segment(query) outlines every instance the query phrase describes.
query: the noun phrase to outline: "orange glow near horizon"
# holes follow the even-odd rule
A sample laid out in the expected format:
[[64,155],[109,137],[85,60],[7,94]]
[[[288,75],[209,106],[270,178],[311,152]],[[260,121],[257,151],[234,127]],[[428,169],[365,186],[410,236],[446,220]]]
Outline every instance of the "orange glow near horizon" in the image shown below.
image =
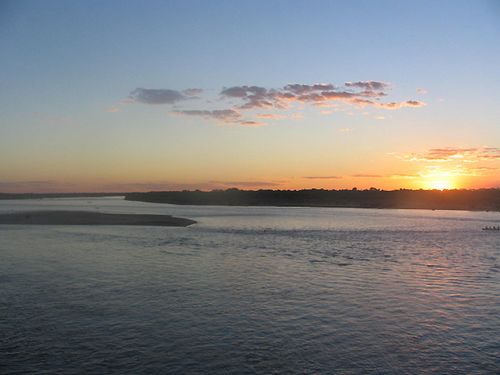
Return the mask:
[[[205,156],[203,165],[198,165],[201,158],[188,156],[183,162],[183,166],[170,164],[163,160],[148,163],[152,156],[143,152],[142,158],[131,162],[124,157],[114,165],[113,173],[105,172],[111,169],[109,163],[103,162],[93,168],[86,167],[83,161],[73,162],[80,167],[72,170],[65,164],[58,166],[54,163],[52,170],[39,168],[36,172],[24,170],[19,165],[9,176],[8,169],[4,175],[6,180],[0,182],[0,192],[14,193],[115,192],[185,190],[205,190],[236,188],[246,190],[272,189],[277,190],[324,189],[351,189],[355,187],[361,190],[373,188],[385,190],[412,189],[435,189],[442,190],[492,188],[500,186],[497,172],[500,166],[496,160],[480,162],[471,158],[467,163],[424,161],[401,161],[391,155],[377,158],[368,166],[356,159],[333,163],[329,161],[336,157],[341,158],[345,150],[336,150],[333,157],[328,153],[322,154],[322,158],[308,157],[300,158],[293,154],[277,155],[271,164],[260,155],[243,155],[236,159],[226,158],[222,160],[216,153],[210,153]],[[217,170],[212,165],[220,166]]]

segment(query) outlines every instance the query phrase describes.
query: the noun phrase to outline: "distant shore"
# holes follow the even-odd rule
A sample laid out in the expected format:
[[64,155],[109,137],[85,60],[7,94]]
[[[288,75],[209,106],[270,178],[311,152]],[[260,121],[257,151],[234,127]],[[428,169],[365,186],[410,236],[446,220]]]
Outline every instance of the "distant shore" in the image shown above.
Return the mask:
[[500,212],[500,189],[458,190],[400,190],[386,191],[372,188],[367,190],[329,190],[319,189],[297,190],[259,190],[255,191],[234,189],[208,191],[174,191],[139,193],[126,193],[125,200],[157,203],[184,205],[254,206],[303,207],[334,207],[357,208],[401,209],[457,210],[478,211],[495,211]]
[[125,200],[155,203],[163,203],[181,205],[247,206],[304,207],[369,208],[386,209],[417,209],[440,210],[491,211],[500,212],[500,188],[468,190],[414,190],[404,189],[387,191],[373,188],[364,190],[351,189],[335,190],[315,189],[293,190],[241,190],[233,188],[225,190],[199,191],[173,191],[93,193],[0,193],[0,199],[85,198],[108,197],[125,197]]
[[196,223],[196,221],[188,219],[175,217],[168,215],[130,214],[114,214],[86,211],[32,211],[30,212],[21,212],[0,214],[0,224],[37,225],[121,225],[144,226],[164,226],[185,227]]

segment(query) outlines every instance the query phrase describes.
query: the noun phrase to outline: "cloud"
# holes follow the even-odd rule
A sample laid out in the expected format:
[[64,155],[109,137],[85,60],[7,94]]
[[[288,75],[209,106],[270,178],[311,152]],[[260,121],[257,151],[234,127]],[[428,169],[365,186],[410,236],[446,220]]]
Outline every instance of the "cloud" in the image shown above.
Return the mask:
[[204,90],[200,88],[189,88],[191,89],[187,89],[182,92],[185,95],[190,97],[194,97],[203,93]]
[[395,110],[400,109],[406,107],[414,107],[412,108],[422,107],[426,105],[426,103],[420,101],[414,100],[410,100],[402,102],[393,102],[385,103],[377,102],[372,100],[359,98],[353,98],[352,103],[362,106],[362,107],[367,106],[372,106],[389,110]]
[[192,116],[196,116],[215,119],[224,122],[241,122],[241,115],[238,111],[231,109],[224,109],[222,110],[183,110],[173,111],[172,113],[181,115]]
[[416,91],[417,93],[422,94],[427,94],[428,92],[426,89],[422,88],[417,88]]
[[414,179],[420,177],[418,174],[393,174],[388,176],[388,177],[394,179]]
[[101,191],[120,192],[124,192],[137,191],[141,192],[146,191],[171,191],[194,190],[200,189],[203,190],[210,190],[220,188],[225,188],[229,187],[216,181],[183,182],[161,181],[151,181],[149,182],[115,182],[101,185],[97,190]]
[[115,113],[120,111],[120,108],[116,107],[117,106],[113,106],[108,108],[107,107],[106,112],[112,113]]
[[384,82],[376,81],[360,81],[356,82],[346,82],[344,86],[349,87],[361,89],[369,91],[374,91],[378,90],[381,91],[385,90],[390,87],[390,84]]
[[297,95],[302,95],[314,92],[329,91],[334,90],[335,86],[332,84],[327,83],[329,84],[314,84],[310,85],[304,84],[290,84],[286,85],[283,89]]
[[131,191],[169,191],[192,190],[200,189],[204,190],[221,189],[225,189],[233,187],[242,188],[262,188],[279,186],[283,181],[214,181],[187,182],[183,183],[168,181],[135,182],[119,182],[102,185],[100,189],[104,191],[124,192]]
[[477,162],[483,160],[483,161],[494,160],[500,160],[500,148],[493,147],[473,148],[446,147],[444,148],[434,148],[422,153],[413,153],[402,155],[395,154],[397,157],[405,161],[414,162],[418,161],[423,162],[447,162],[458,161],[468,163]]
[[355,174],[351,176],[353,177],[360,178],[381,178],[385,176],[374,174]]
[[255,86],[235,86],[233,87],[225,88],[220,92],[220,96],[224,98],[236,98],[242,100],[243,104],[237,107],[241,109],[266,108],[270,108],[277,105],[276,98],[277,100],[277,93],[273,90],[269,90],[263,87]]
[[267,94],[267,89],[262,87],[256,86],[233,86],[235,87],[225,88],[220,92],[220,95],[225,96],[238,98],[242,98],[247,97],[253,95],[261,96]]
[[341,176],[306,176],[301,178],[314,180],[319,179],[340,179],[343,177]]
[[233,109],[225,109],[221,110],[183,110],[173,111],[172,113],[180,115],[193,116],[197,116],[202,117],[208,119],[214,119],[221,122],[228,123],[233,123],[238,124],[242,126],[249,127],[259,127],[269,125],[264,122],[257,121],[251,120],[245,120],[241,119],[242,115],[237,111]]
[[289,116],[278,114],[273,114],[267,113],[265,114],[256,114],[255,117],[261,119],[278,120],[285,119]]
[[242,120],[238,122],[240,125],[250,127],[257,127],[269,125],[263,122],[248,120]]
[[209,181],[209,183],[218,186],[226,188],[230,187],[247,188],[254,188],[273,187],[280,186],[283,181]]
[[169,89],[152,89],[136,88],[135,90],[131,91],[129,97],[136,102],[147,104],[171,104],[188,99],[189,97],[178,91]]
[[[500,148],[492,147],[444,147],[442,148],[435,148],[419,153],[400,154],[394,153],[392,155],[404,161],[414,163],[421,166],[421,169],[416,176],[412,175],[411,179],[419,177],[424,179],[435,178],[457,177],[459,176],[474,177],[485,176],[493,172],[498,170],[500,158]],[[492,161],[497,163],[492,165]],[[484,165],[477,165],[480,163]]]
[[[408,100],[397,102],[385,102],[381,100],[387,96],[391,85],[381,81],[358,81],[354,82],[347,82],[342,86],[337,86],[331,83],[315,83],[311,84],[291,83],[279,88],[270,88],[254,85],[247,85],[223,87],[219,93],[219,101],[225,101],[228,108],[223,110],[208,108],[199,108],[178,109],[182,102],[197,98],[205,92],[200,88],[191,88],[180,91],[168,89],[153,89],[137,88],[130,93],[128,100],[147,104],[177,104],[175,113],[214,119],[228,123],[232,122],[247,126],[260,126],[265,124],[255,119],[262,119],[275,120],[285,118],[293,119],[293,115],[284,115],[277,113],[268,113],[274,111],[282,111],[290,109],[301,110],[307,105],[315,107],[347,106],[360,107],[371,107],[389,110],[396,110],[407,107],[412,108],[424,107],[426,103],[416,100]],[[264,109],[267,113],[254,114],[250,111]],[[207,107],[215,101],[210,100],[204,102]],[[243,113],[254,118],[243,119]]]
[[423,171],[420,172],[420,176],[424,178],[447,177],[460,177],[458,176],[474,177],[485,176],[489,172],[496,170],[498,168],[477,167],[473,167],[461,165],[455,165],[457,166],[443,168],[442,166],[438,165],[431,165],[425,167]]
[[[288,108],[291,103],[306,103],[316,105],[323,105],[327,102],[340,101],[348,103],[378,106],[379,103],[372,100],[362,99],[368,97],[374,99],[378,99],[387,95],[383,90],[387,89],[390,85],[385,83],[376,81],[366,81],[364,82],[346,82],[346,89],[339,88],[330,83],[307,84],[291,83],[279,89],[269,89],[258,86],[235,86],[222,89],[219,95],[223,98],[228,98],[237,99],[243,101],[237,108],[245,110],[259,108],[271,108],[284,109]],[[405,102],[406,104],[401,103],[400,106],[411,106],[411,103]],[[395,107],[395,103],[389,106]]]

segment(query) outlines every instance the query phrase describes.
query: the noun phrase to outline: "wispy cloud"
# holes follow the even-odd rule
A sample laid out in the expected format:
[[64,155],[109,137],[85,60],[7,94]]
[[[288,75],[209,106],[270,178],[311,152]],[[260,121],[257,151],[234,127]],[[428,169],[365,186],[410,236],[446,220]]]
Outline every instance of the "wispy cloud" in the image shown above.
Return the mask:
[[219,186],[223,188],[237,187],[238,188],[270,188],[280,186],[283,181],[209,181],[210,184],[214,184],[215,186]]
[[386,176],[393,179],[415,179],[421,176],[417,174],[391,174],[393,175]]
[[231,123],[237,122],[241,122],[241,115],[238,111],[231,109],[224,109],[220,110],[182,110],[174,111],[171,113],[182,115],[191,116],[195,116],[207,118],[211,118],[219,121]]
[[290,92],[296,95],[303,95],[312,93],[316,92],[329,91],[335,90],[335,86],[333,84],[328,83],[324,84],[314,84],[310,85],[304,84],[287,84],[282,90]]
[[351,87],[360,88],[369,91],[374,91],[378,90],[381,91],[385,90],[390,87],[390,84],[388,83],[377,81],[359,81],[357,82],[346,82],[345,85],[347,87]]
[[259,127],[268,125],[267,123],[263,122],[248,120],[242,120],[238,122],[241,126],[254,127]]
[[189,97],[195,97],[202,94],[204,90],[200,88],[191,88],[183,91],[183,94]]
[[266,114],[256,114],[255,117],[261,119],[275,120],[279,120],[288,118],[288,116],[279,114],[264,113]]
[[449,147],[443,148],[434,148],[422,153],[411,153],[402,155],[396,154],[397,157],[403,160],[411,162],[419,161],[428,162],[447,162],[460,161],[466,163],[491,160],[500,160],[500,148],[493,147],[471,148]]
[[338,176],[333,175],[329,176],[307,176],[301,177],[305,179],[317,180],[321,180],[336,179],[341,179],[342,177],[343,176]]
[[268,125],[267,123],[259,121],[251,120],[246,120],[242,119],[241,113],[233,109],[226,109],[222,110],[183,110],[173,111],[172,113],[180,115],[192,116],[196,116],[205,118],[209,119],[213,119],[223,123],[236,124],[247,127],[259,127]]
[[[166,89],[153,89],[137,88],[129,93],[129,97],[131,100],[145,104],[174,104],[181,101],[186,100],[190,97],[182,92],[176,90]],[[189,89],[184,92],[191,90]]]
[[[423,152],[418,152],[403,154],[393,153],[392,155],[406,162],[414,163],[420,170],[409,178],[418,178],[429,179],[455,177],[477,177],[490,175],[500,167],[499,163],[500,159],[500,148],[494,147],[444,147],[442,148],[433,148]],[[399,178],[402,176],[394,176],[394,178]]]
[[445,168],[441,165],[433,165],[431,166],[426,166],[423,171],[419,173],[421,177],[425,178],[444,177],[442,176],[455,177],[461,176],[474,177],[485,176],[489,172],[497,170],[497,168],[477,167],[473,167],[469,166],[459,165],[452,167],[447,167]]
[[401,102],[379,103],[371,103],[376,107],[387,109],[390,110],[394,110],[406,107],[411,107],[415,108],[422,107],[426,105],[424,102],[416,100],[410,100]]
[[139,182],[120,182],[105,184],[100,187],[102,191],[113,191],[117,192],[138,191],[165,191],[188,190],[194,190],[198,189],[207,190],[217,189],[238,188],[254,189],[261,188],[273,188],[281,185],[284,181],[265,181],[259,180],[237,181],[212,180],[210,181],[186,182],[161,181]]
[[383,175],[371,174],[355,174],[351,176],[353,177],[360,178],[380,178],[384,177]]

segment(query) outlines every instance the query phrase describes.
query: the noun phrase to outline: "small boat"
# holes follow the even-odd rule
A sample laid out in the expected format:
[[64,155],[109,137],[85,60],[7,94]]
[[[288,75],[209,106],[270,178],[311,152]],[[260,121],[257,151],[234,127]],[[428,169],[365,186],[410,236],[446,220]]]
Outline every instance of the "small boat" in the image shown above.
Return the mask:
[[482,230],[491,231],[500,231],[500,226],[485,226],[487,227],[483,227]]

